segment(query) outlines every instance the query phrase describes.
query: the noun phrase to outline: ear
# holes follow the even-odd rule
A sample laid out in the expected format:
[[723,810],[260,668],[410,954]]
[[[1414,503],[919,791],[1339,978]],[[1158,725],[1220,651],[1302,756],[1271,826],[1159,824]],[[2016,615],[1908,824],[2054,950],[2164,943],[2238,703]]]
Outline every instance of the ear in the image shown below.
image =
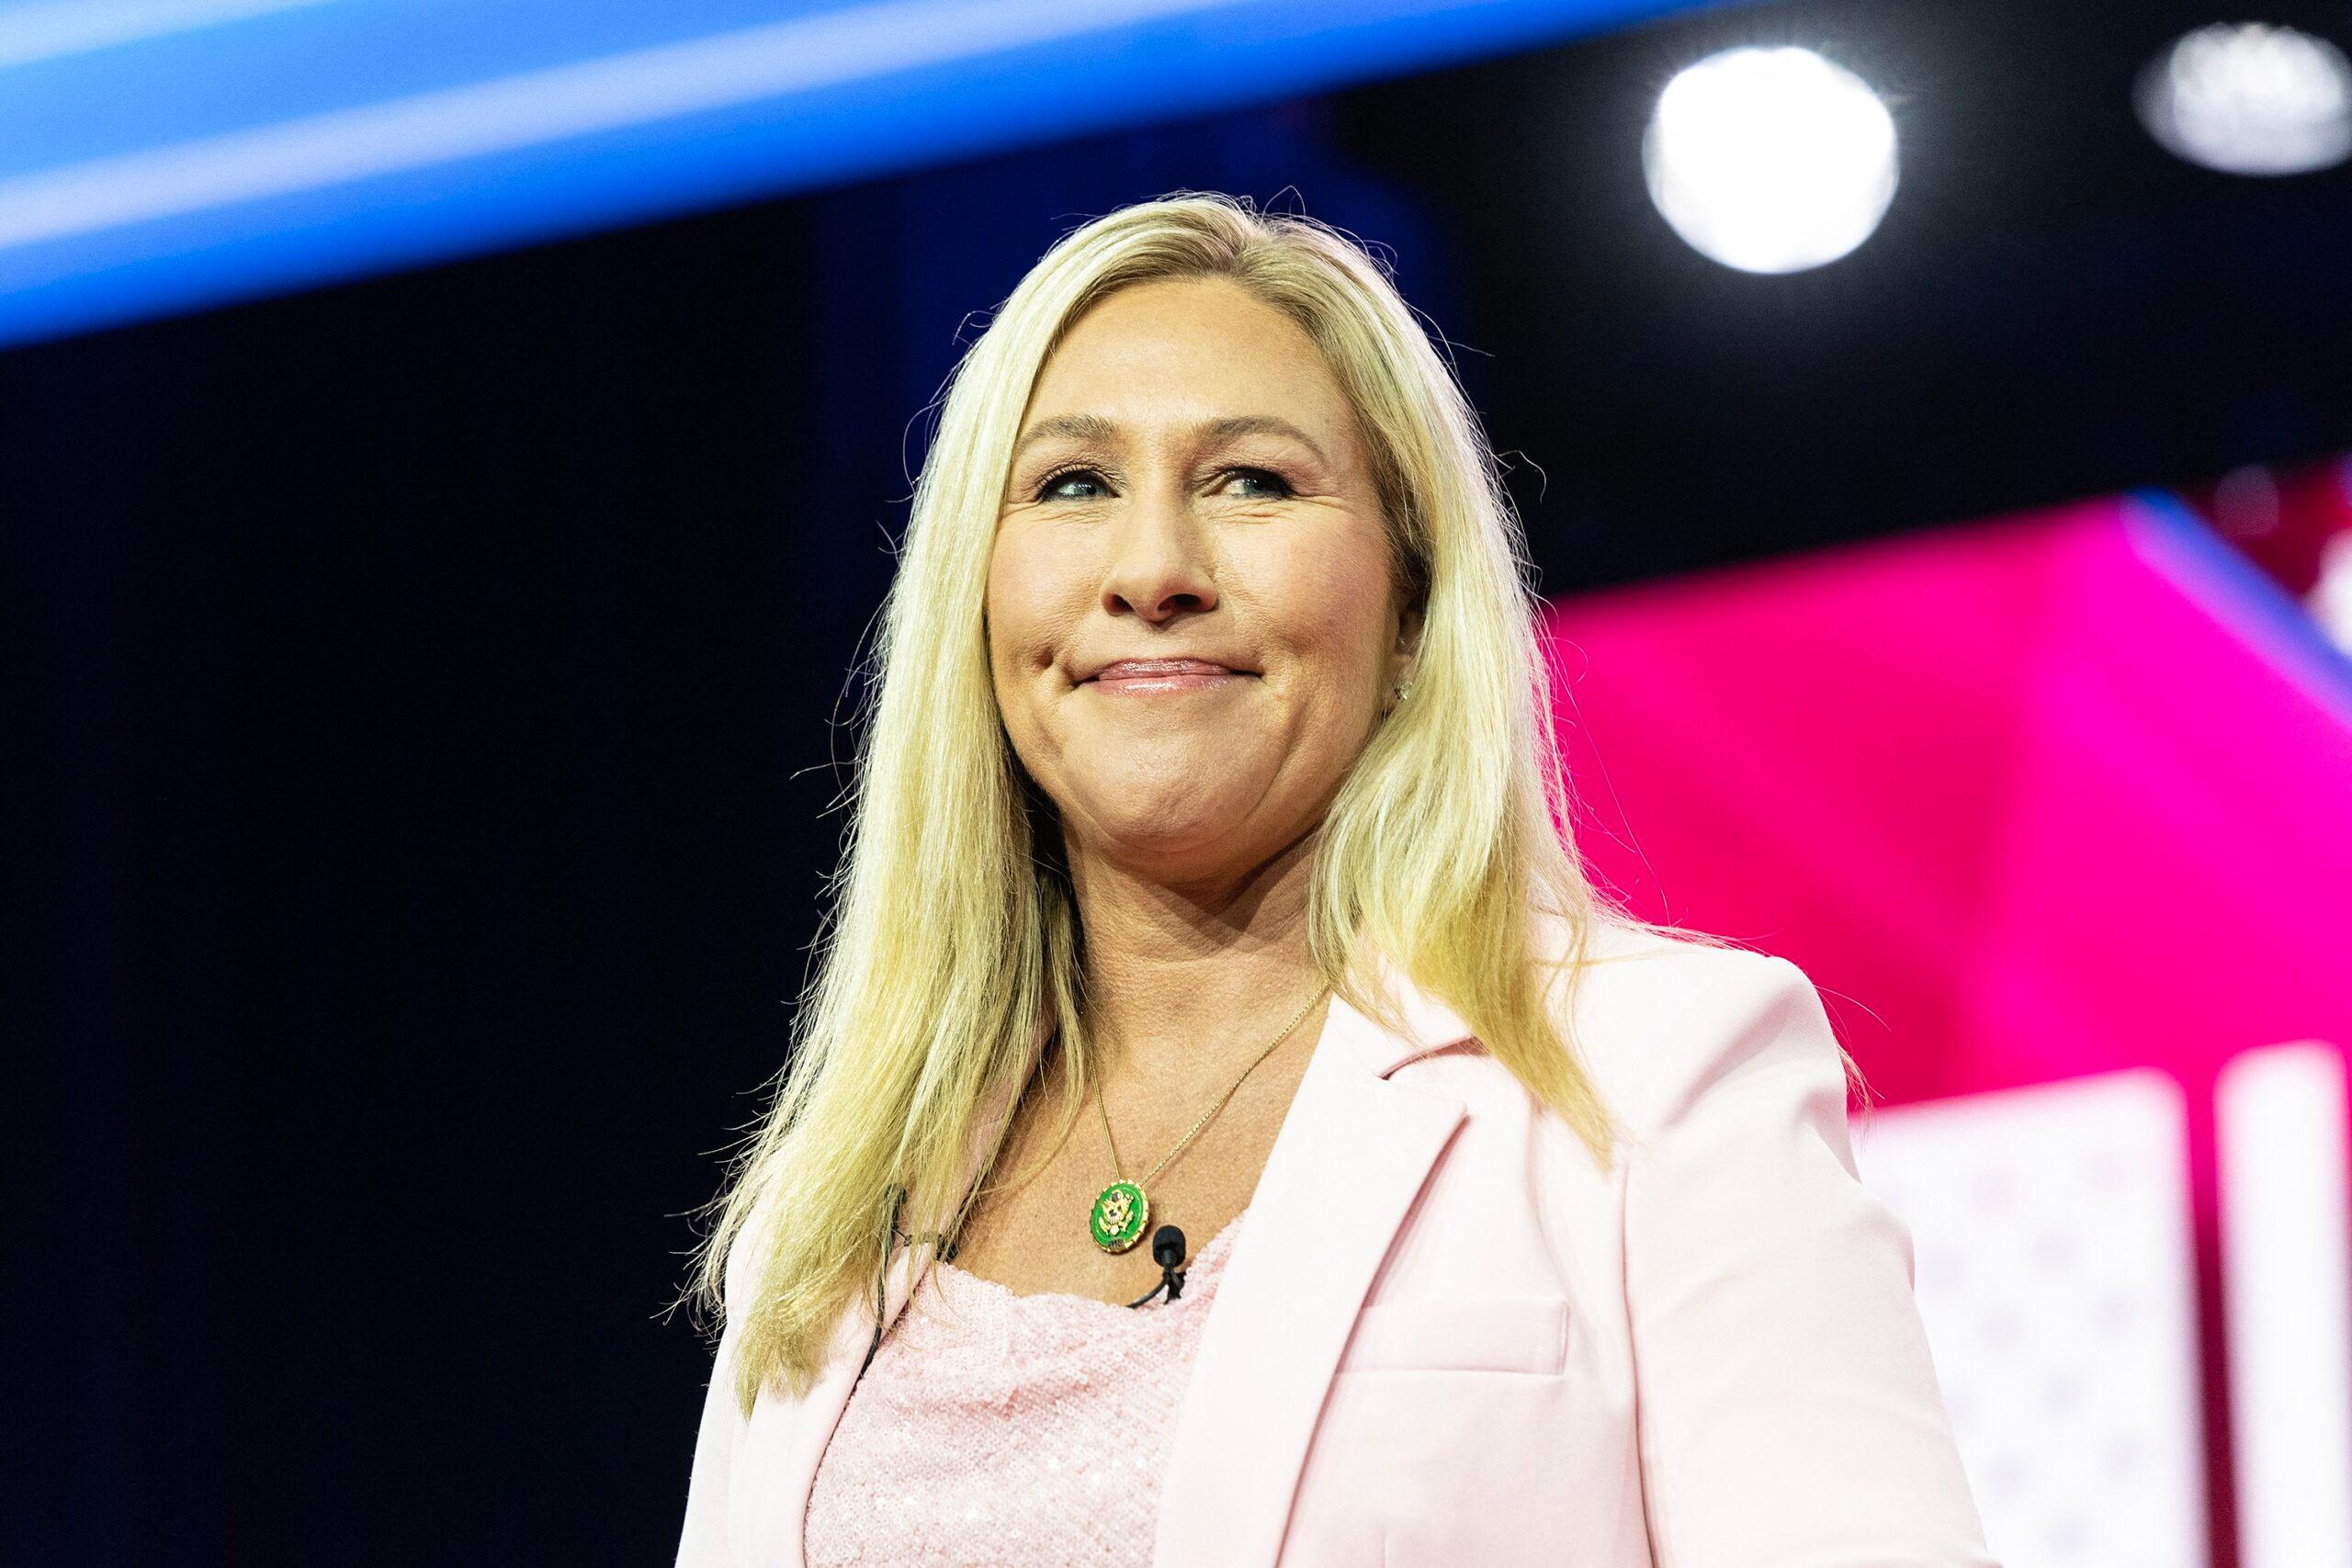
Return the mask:
[[1385,661],[1385,680],[1380,700],[1380,712],[1383,718],[1393,713],[1402,699],[1402,691],[1415,677],[1424,622],[1424,599],[1419,594],[1396,610],[1395,640]]
[[1396,683],[1412,679],[1417,665],[1425,616],[1425,595],[1417,595],[1398,610],[1396,637],[1390,655],[1387,684],[1393,688]]

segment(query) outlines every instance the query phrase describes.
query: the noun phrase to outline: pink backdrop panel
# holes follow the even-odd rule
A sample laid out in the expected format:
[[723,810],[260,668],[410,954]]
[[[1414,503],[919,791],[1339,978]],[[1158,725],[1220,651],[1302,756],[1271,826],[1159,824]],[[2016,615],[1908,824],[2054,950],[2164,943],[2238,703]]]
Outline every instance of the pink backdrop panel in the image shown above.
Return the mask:
[[2352,1039],[2352,681],[2282,627],[2293,603],[2156,503],[2127,497],[1954,527],[1561,602],[1548,618],[1564,745],[1578,799],[1573,828],[1595,874],[1642,914],[1733,936],[1793,958],[1822,986],[1843,1037],[1883,1097],[1900,1101],[2143,1065],[2166,1067],[2198,1086],[2235,1049],[2300,1038]]

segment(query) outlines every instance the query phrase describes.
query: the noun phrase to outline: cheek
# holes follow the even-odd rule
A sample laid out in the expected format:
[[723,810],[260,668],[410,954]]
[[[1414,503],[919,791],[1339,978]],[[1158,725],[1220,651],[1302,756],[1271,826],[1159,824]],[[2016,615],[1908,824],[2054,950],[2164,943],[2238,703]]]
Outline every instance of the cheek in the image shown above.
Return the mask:
[[1071,585],[1067,580],[1067,561],[1057,577],[1054,557],[1026,530],[1001,534],[991,557],[986,600],[991,667],[1001,676],[1014,677],[1053,663],[1073,618],[1069,604]]
[[1286,551],[1287,559],[1269,563],[1260,600],[1266,624],[1319,683],[1341,695],[1375,685],[1385,648],[1386,599],[1390,589],[1385,556],[1353,547]]

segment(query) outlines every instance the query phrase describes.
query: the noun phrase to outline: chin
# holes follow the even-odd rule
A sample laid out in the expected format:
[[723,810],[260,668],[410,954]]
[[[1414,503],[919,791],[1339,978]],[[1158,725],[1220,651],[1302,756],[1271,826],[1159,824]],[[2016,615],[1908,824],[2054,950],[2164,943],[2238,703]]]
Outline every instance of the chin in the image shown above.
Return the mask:
[[1230,841],[1267,809],[1281,769],[1250,737],[1227,736],[1223,744],[1186,740],[1180,744],[1088,745],[1083,755],[1066,752],[1064,768],[1048,791],[1060,800],[1066,821],[1073,806],[1101,842],[1152,857]]
[[1088,814],[1102,841],[1135,855],[1157,858],[1214,844],[1242,829],[1244,813],[1216,811],[1212,802],[1204,801],[1202,785],[1187,789],[1138,789],[1123,793]]
[[1240,826],[1240,822],[1185,811],[1174,807],[1161,812],[1137,811],[1131,803],[1114,817],[1097,815],[1096,821],[1110,842],[1139,853],[1162,854],[1216,842]]

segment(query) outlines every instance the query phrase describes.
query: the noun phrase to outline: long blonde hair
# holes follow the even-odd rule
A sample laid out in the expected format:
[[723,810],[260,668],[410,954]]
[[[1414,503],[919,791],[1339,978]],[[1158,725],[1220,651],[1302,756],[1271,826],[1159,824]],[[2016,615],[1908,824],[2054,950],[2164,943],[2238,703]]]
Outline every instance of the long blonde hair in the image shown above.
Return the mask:
[[953,1236],[979,1188],[961,1184],[982,1106],[1028,1071],[1042,1030],[1059,1027],[1065,1108],[1081,1103],[1089,1061],[1081,1004],[1082,931],[1051,810],[1013,752],[993,695],[983,592],[1016,429],[1039,370],[1078,317],[1114,289],[1152,279],[1229,278],[1297,322],[1320,348],[1358,417],[1385,516],[1396,584],[1424,614],[1410,698],[1378,726],[1328,811],[1314,848],[1307,924],[1314,961],[1349,1004],[1387,1026],[1402,1027],[1385,993],[1360,984],[1359,955],[1374,949],[1459,1014],[1486,1048],[1609,1166],[1616,1130],[1565,1035],[1571,1007],[1551,996],[1533,923],[1544,910],[1574,934],[1559,963],[1573,985],[1594,918],[1666,931],[1601,903],[1561,829],[1570,807],[1518,522],[1475,412],[1381,262],[1339,229],[1216,193],[1181,192],[1113,211],[1063,236],[1014,288],[951,376],[874,650],[879,679],[858,753],[849,836],[781,1085],[713,1204],[719,1216],[697,1250],[693,1291],[731,1321],[736,1397],[747,1414],[771,1379],[797,1395],[815,1380],[843,1314],[883,1268],[900,1190],[916,1223]]

